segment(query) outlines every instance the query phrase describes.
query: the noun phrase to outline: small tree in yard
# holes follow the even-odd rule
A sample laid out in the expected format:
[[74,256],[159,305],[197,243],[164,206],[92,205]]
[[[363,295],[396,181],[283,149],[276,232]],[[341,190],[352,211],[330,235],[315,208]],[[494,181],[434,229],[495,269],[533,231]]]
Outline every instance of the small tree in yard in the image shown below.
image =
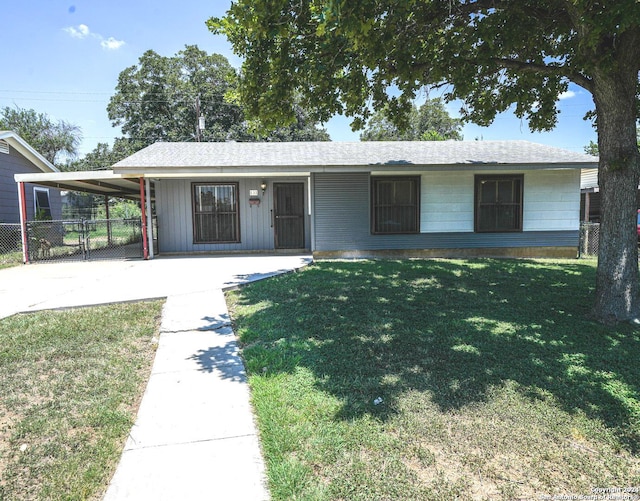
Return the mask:
[[[591,93],[594,101],[599,153],[599,182],[602,198],[601,237],[593,314],[600,322],[635,321],[640,313],[636,216],[636,193],[640,176],[640,156],[636,143],[637,103],[640,63],[640,4],[635,0],[371,0],[354,2],[346,0],[235,0],[224,18],[208,20],[211,30],[227,35],[237,54],[244,58],[240,93],[247,113],[273,125],[293,119],[293,95],[302,95],[302,105],[323,122],[338,112],[354,117],[353,127],[360,128],[371,112],[370,105],[379,110],[387,104],[393,115],[406,114],[417,91],[424,86],[450,85],[446,99],[462,99],[466,104],[462,118],[487,126],[498,114],[515,104],[515,115],[527,119],[531,130],[550,130],[556,125],[558,96],[572,82]],[[390,97],[387,91],[392,86],[400,90],[400,97]]]

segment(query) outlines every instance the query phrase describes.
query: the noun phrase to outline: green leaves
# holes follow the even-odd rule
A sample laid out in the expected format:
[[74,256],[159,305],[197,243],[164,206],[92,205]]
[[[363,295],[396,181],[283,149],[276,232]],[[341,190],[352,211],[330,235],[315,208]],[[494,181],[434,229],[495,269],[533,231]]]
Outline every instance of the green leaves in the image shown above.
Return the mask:
[[394,108],[387,106],[372,116],[360,137],[362,141],[415,140],[433,141],[454,139],[458,140],[462,139],[460,129],[462,125],[461,120],[452,118],[448,114],[441,99],[430,99],[419,108],[414,105],[408,112],[401,108]]
[[79,126],[62,120],[55,122],[45,113],[39,113],[32,109],[25,109],[17,107],[13,108],[7,107],[0,110],[0,130],[11,130],[15,132],[53,164],[61,160],[60,156],[75,157],[81,140],[82,134]]
[[242,112],[237,104],[227,103],[224,98],[225,94],[234,84],[236,77],[235,71],[223,56],[207,53],[194,46],[187,46],[173,57],[162,57],[150,49],[140,57],[138,65],[127,68],[120,74],[115,94],[110,100],[107,111],[114,125],[121,125],[123,132],[131,138],[139,141],[144,145],[157,141],[185,141],[194,140],[196,134],[197,112],[196,99],[200,100],[200,113],[207,118],[208,128],[203,133],[205,140],[224,140],[229,129],[242,120]]
[[564,8],[553,1],[492,2],[459,0],[454,2],[438,0],[411,1],[397,0],[346,2],[339,0],[318,0],[307,2],[260,0],[237,0],[224,17],[210,20],[208,25],[216,34],[226,34],[236,51],[244,60],[241,84],[241,96],[251,115],[272,123],[287,122],[293,115],[288,102],[295,91],[301,92],[304,101],[313,104],[316,116],[329,116],[337,112],[366,120],[371,108],[380,109],[389,101],[390,91],[395,87],[403,94],[397,99],[409,101],[420,87],[449,83],[454,89],[447,97],[465,99],[469,112],[466,118],[484,125],[492,121],[496,113],[517,104],[517,113],[528,120],[533,130],[547,130],[555,126],[557,96],[572,81],[586,88],[590,86],[589,71],[608,50],[610,58],[616,41],[640,25],[640,6],[631,0],[619,0],[612,2],[574,1]]

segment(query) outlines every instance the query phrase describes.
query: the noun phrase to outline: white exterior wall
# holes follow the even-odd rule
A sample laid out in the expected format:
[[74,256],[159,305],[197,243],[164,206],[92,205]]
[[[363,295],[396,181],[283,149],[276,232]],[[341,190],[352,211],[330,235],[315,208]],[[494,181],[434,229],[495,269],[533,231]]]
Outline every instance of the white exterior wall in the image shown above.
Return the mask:
[[474,172],[450,172],[440,171],[426,173],[421,176],[421,196],[420,229],[421,233],[440,232],[474,232]]
[[[565,170],[537,170],[522,172],[509,172],[509,174],[524,174],[523,202],[523,231],[579,230],[580,196],[580,169],[567,169]],[[451,232],[474,232],[474,174],[501,174],[505,171],[467,172],[452,172],[438,171],[426,173],[421,176],[421,198],[420,229],[421,233]]]
[[572,170],[544,171],[534,171],[525,174],[524,189],[524,208],[523,231],[574,230],[579,230],[580,202],[580,172],[577,168]]

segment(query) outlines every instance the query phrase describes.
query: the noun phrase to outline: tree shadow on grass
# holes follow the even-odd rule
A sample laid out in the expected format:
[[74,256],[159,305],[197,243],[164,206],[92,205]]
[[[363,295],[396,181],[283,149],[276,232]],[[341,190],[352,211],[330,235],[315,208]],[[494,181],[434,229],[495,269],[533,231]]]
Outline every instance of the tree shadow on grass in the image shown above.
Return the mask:
[[423,260],[398,262],[383,261],[320,263],[302,272],[240,290],[238,302],[263,306],[245,317],[236,318],[243,343],[249,372],[261,370],[271,374],[305,367],[314,373],[318,386],[344,402],[338,417],[347,420],[372,412],[372,400],[381,396],[386,403],[374,411],[382,420],[394,413],[394,402],[407,390],[427,391],[442,411],[455,410],[474,403],[486,401],[489,390],[510,380],[518,384],[523,394],[533,399],[550,394],[567,412],[579,412],[601,421],[617,435],[622,445],[634,454],[640,451],[637,401],[640,394],[640,365],[635,362],[640,349],[640,335],[630,326],[605,327],[588,320],[595,280],[595,268],[582,262],[541,264],[524,260],[488,260],[468,261]]

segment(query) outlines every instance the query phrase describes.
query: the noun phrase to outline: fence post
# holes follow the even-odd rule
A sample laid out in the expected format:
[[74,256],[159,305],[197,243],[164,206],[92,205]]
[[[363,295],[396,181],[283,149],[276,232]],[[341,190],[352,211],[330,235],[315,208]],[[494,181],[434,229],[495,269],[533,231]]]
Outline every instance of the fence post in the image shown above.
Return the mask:
[[589,256],[589,238],[590,230],[589,226],[585,225],[584,228],[584,249],[585,249],[584,253]]
[[109,199],[108,195],[104,195],[105,210],[105,214],[107,222],[107,241],[109,246],[113,245],[112,244],[112,236],[111,225],[109,207]]

